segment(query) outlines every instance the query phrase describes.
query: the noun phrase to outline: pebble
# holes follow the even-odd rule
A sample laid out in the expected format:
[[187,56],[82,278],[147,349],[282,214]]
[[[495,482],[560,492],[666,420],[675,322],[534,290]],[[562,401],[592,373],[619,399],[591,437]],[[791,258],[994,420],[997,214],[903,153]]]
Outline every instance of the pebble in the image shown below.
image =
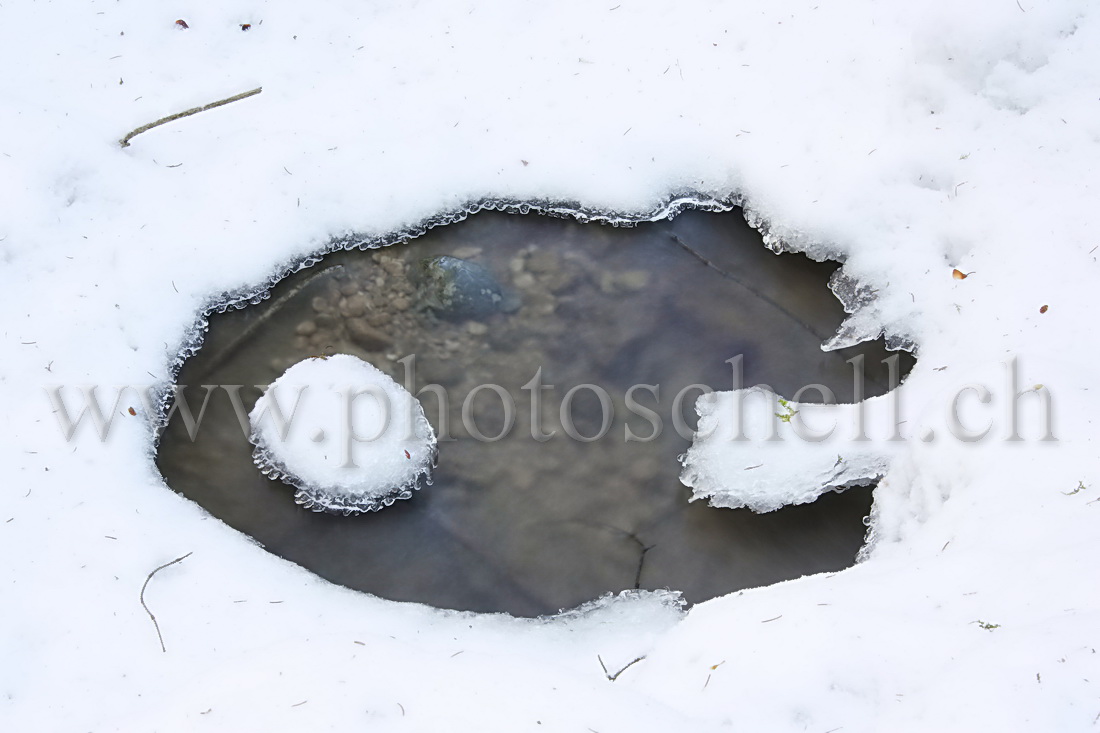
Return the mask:
[[296,328],[296,333],[303,336],[310,336],[318,330],[317,325],[313,320],[305,320],[298,324]]
[[489,331],[489,327],[484,323],[476,321],[469,321],[466,326],[467,330],[471,335],[480,336],[484,335]]
[[624,290],[630,292],[636,292],[644,289],[649,285],[650,279],[650,275],[648,271],[642,270],[631,270],[620,274],[616,279],[619,287]]
[[615,274],[606,272],[599,277],[599,289],[610,296],[620,293],[636,293],[649,286],[649,273],[644,270],[630,270],[626,272]]
[[481,254],[483,250],[483,247],[473,246],[464,246],[455,249],[451,254],[455,257],[461,259],[469,259],[474,258]]
[[547,274],[555,272],[560,268],[559,258],[554,254],[545,250],[536,250],[532,252],[527,261],[526,269],[531,272],[537,274]]
[[350,318],[345,321],[349,339],[358,346],[368,351],[381,351],[392,344],[392,339],[384,332],[372,326],[364,318]]
[[368,302],[366,296],[361,293],[358,293],[343,300],[340,305],[340,312],[345,318],[352,317],[352,318],[361,316],[365,314],[368,308]]
[[601,291],[607,294],[630,293],[639,291],[647,287],[649,283],[649,273],[644,270],[633,270],[617,274],[605,273],[601,274],[600,285]]

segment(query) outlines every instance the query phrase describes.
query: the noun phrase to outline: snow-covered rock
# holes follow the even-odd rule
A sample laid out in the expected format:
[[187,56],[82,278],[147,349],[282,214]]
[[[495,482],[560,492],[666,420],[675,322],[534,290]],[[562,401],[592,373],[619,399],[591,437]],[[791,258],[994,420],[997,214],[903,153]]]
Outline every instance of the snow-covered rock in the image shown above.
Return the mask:
[[312,357],[291,366],[261,396],[250,414],[254,461],[264,474],[296,487],[295,501],[309,509],[347,515],[378,510],[400,499],[408,499],[430,477],[436,454],[435,435],[415,397],[376,367],[352,355],[341,354],[325,357]]

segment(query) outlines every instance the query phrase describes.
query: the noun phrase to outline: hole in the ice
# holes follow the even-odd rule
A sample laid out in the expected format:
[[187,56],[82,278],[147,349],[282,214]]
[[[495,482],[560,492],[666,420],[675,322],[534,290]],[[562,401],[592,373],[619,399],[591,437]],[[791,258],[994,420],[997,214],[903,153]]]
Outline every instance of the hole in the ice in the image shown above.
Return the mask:
[[[450,394],[449,428],[456,441],[441,443],[434,485],[375,514],[353,517],[313,513],[293,504],[290,488],[261,476],[252,463],[252,451],[225,392],[213,394],[194,443],[180,420],[173,419],[161,438],[156,461],[168,484],[271,551],[339,584],[388,598],[447,608],[534,616],[574,606],[607,592],[631,588],[680,590],[692,604],[740,589],[851,566],[862,543],[872,490],[860,487],[766,515],[688,503],[677,457],[690,444],[672,428],[671,400],[687,384],[731,388],[730,357],[743,354],[746,384],[764,383],[788,396],[807,383],[823,383],[845,402],[853,395],[852,356],[866,354],[868,396],[887,391],[887,352],[880,342],[829,353],[820,350],[845,315],[825,284],[837,265],[769,252],[737,210],[726,213],[688,212],[668,221],[616,228],[530,214],[480,213],[463,222],[434,229],[409,243],[377,250],[338,252],[276,284],[268,301],[212,317],[205,344],[179,372],[179,384],[257,385],[270,383],[292,364],[312,355],[338,352],[358,355],[404,383],[402,358],[415,353],[416,387],[438,383]],[[463,426],[462,403],[475,386],[496,383],[515,396],[515,429],[497,443],[470,439]],[[582,384],[599,385],[612,397],[616,415],[606,436],[590,443],[568,438],[558,413],[567,390]],[[441,303],[430,281],[444,255],[474,263],[476,278],[490,276],[499,292],[493,302]],[[660,385],[659,400],[641,390],[633,397],[662,416],[664,430],[654,442],[625,442],[624,429],[648,437],[651,424],[625,408],[624,393],[635,384]],[[579,389],[572,400],[573,427],[582,436],[598,435],[602,425],[600,398],[590,389]],[[506,422],[499,397],[483,389],[470,403],[479,432],[495,436]],[[541,367],[546,386],[542,428],[557,435],[541,443],[531,438],[531,391],[522,389]],[[441,431],[435,396],[425,394],[421,401],[435,429]],[[250,387],[240,392],[248,410],[260,394]],[[204,392],[195,385],[186,392],[196,410]],[[902,373],[908,373],[913,358],[902,353]],[[685,419],[690,416],[694,393],[684,400]]]

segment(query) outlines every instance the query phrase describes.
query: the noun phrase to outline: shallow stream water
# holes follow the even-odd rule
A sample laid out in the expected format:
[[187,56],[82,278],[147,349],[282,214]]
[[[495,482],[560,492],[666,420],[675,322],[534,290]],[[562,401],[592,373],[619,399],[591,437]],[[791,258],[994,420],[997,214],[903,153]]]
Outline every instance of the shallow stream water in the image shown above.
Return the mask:
[[[672,428],[672,398],[689,384],[731,389],[730,358],[743,355],[746,386],[763,382],[787,397],[808,383],[826,384],[842,402],[853,398],[852,356],[866,354],[868,396],[887,391],[886,352],[880,342],[829,353],[819,350],[845,315],[825,284],[837,265],[769,252],[738,211],[723,214],[687,212],[670,221],[616,228],[542,216],[483,213],[382,250],[339,252],[275,285],[269,301],[212,317],[205,345],[182,367],[179,384],[268,384],[291,364],[313,355],[355,353],[405,384],[405,357],[415,355],[415,388],[439,383],[449,396],[448,430],[454,441],[441,441],[434,484],[376,514],[348,517],[311,513],[292,503],[292,488],[264,478],[252,463],[250,446],[224,392],[214,392],[194,443],[179,419],[172,419],[159,444],[157,463],[169,485],[277,554],[339,584],[383,597],[456,609],[536,616],[575,606],[610,590],[673,588],[695,603],[736,590],[850,566],[862,542],[871,489],[855,489],[766,515],[689,503],[689,492],[678,480],[678,457],[690,444]],[[430,305],[416,274],[425,259],[440,255],[459,257],[488,269],[506,295],[508,307],[472,318],[452,317]],[[517,405],[515,428],[499,442],[476,441],[463,426],[462,406],[474,386],[492,383],[507,389]],[[605,437],[584,443],[566,436],[558,413],[566,391],[580,384],[598,385],[610,394],[615,416]],[[634,384],[659,385],[659,398],[643,390],[633,396],[662,417],[664,431],[652,442],[626,442],[624,429],[648,438],[650,422],[626,409],[625,393]],[[586,387],[575,394],[570,413],[577,433],[592,437],[603,424],[599,399]],[[478,431],[495,436],[504,424],[499,396],[483,389],[469,404]],[[542,442],[532,439],[531,391],[522,389],[540,368],[544,390],[540,429],[555,436]],[[426,393],[421,400],[437,433],[442,428],[437,396]],[[683,419],[694,426],[694,391],[684,400]],[[249,410],[260,392],[247,387],[241,393]],[[188,398],[197,408],[204,392],[189,386]],[[913,361],[903,353],[903,374]]]

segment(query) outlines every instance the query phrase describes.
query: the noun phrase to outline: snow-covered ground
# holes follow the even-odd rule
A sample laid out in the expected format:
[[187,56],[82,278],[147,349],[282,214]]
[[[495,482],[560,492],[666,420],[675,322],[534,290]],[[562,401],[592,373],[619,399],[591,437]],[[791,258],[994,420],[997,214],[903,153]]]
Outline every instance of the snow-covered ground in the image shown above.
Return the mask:
[[[1097,460],[1090,315],[1100,255],[1100,8],[1086,0],[711,3],[351,2],[73,3],[4,1],[0,7],[0,256],[4,265],[2,395],[6,481],[1,493],[0,725],[6,730],[654,730],[1095,730],[1100,723],[1100,602],[1094,561],[1100,544],[1100,464]],[[777,242],[846,261],[845,273],[876,292],[848,321],[841,342],[880,334],[919,345],[920,361],[901,391],[909,441],[890,446],[888,474],[878,488],[868,557],[853,569],[718,598],[682,615],[667,596],[628,596],[549,622],[460,614],[383,601],[332,586],[266,552],[164,487],[152,465],[148,418],[134,394],[123,395],[110,441],[100,443],[86,424],[71,443],[63,438],[45,389],[62,384],[130,385],[163,383],[199,312],[226,293],[258,287],[279,268],[346,232],[385,233],[485,197],[564,201],[631,214],[651,210],[683,190],[721,197],[738,194]],[[144,122],[262,86],[262,94],[143,133],[123,150],[117,140]],[[990,405],[969,390],[960,401],[969,430],[994,425],[986,439],[969,443],[950,436],[943,416],[961,387],[986,385]],[[1006,360],[1018,358],[1022,441],[1008,441]],[[1056,441],[1039,441],[1037,384],[1050,396]],[[157,575],[138,599],[150,569],[193,552]],[[167,651],[163,653],[141,599],[155,613]],[[610,682],[596,656],[613,672],[646,656]]]

